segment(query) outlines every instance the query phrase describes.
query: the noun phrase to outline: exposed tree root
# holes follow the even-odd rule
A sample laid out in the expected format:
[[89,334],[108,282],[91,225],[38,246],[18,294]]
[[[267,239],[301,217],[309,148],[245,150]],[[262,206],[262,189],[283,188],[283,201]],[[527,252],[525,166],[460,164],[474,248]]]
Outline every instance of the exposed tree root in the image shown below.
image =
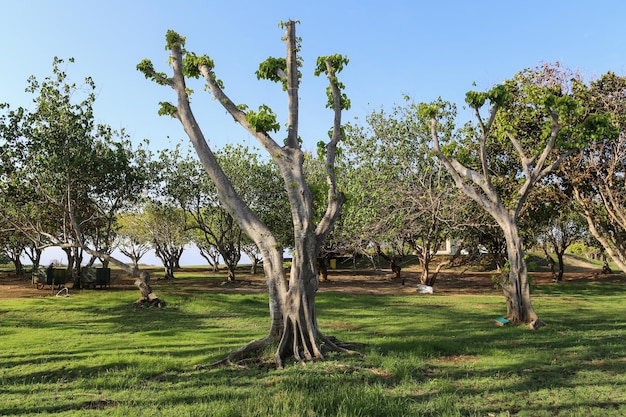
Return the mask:
[[350,347],[362,346],[361,344],[353,343],[341,342],[337,340],[334,336],[326,336],[319,332],[318,333],[318,337],[324,344],[324,348],[330,351],[334,351],[346,354],[353,355],[363,356],[361,353],[347,348]]
[[[153,296],[155,297],[141,297],[134,302],[135,307],[140,307],[145,308],[152,307],[161,308],[165,307],[166,303],[165,301],[158,298],[159,297]],[[155,294],[150,294],[153,295]]]
[[538,318],[529,323],[529,327],[531,330],[535,330],[541,327],[546,326],[546,323],[540,319]]
[[[262,363],[264,368],[268,363],[261,357],[261,353],[273,344],[279,341],[277,338],[269,335],[263,338],[255,340],[240,348],[221,359],[210,364],[194,366],[194,370],[199,370],[213,368],[225,365],[240,368],[247,368],[246,364],[252,363],[257,364]],[[318,332],[317,336],[322,345],[319,349],[329,352],[333,351],[345,354],[363,356],[360,352],[350,349],[359,346],[363,346],[362,344],[341,342],[332,336],[326,336]],[[274,365],[278,368],[282,368],[286,359],[293,358],[295,362],[305,365],[308,362],[318,359],[323,360],[324,357],[320,350],[317,357],[309,353],[302,351],[296,355],[288,357],[284,356],[279,359],[277,355]]]
[[135,285],[140,291],[142,296],[135,301],[134,305],[142,307],[155,307],[160,308],[165,307],[166,304],[164,300],[159,299],[153,292],[149,284],[150,278],[149,274],[144,271],[140,273],[140,277],[135,280]]
[[275,337],[269,335],[263,338],[255,340],[231,353],[227,356],[217,361],[207,365],[196,365],[193,369],[202,369],[218,367],[222,365],[239,366],[244,361],[249,358],[254,354],[264,350],[266,348],[277,341]]

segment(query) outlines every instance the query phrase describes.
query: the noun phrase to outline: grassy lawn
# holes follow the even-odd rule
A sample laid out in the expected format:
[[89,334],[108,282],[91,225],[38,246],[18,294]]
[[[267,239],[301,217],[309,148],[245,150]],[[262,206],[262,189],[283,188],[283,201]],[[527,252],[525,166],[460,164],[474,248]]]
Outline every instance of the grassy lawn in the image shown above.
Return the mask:
[[473,295],[385,296],[320,293],[317,299],[319,325],[325,333],[355,344],[363,356],[329,355],[328,359],[304,367],[292,364],[283,370],[256,363],[246,368],[201,368],[253,339],[265,335],[269,324],[266,294],[240,294],[181,290],[172,285],[160,288],[157,293],[169,303],[165,309],[135,309],[132,305],[138,294],[135,290],[77,291],[68,298],[50,297],[0,300],[0,415],[143,416],[590,416],[626,416],[626,288],[620,283],[577,283],[543,286],[535,289],[533,305],[549,326],[533,332],[522,326],[496,327],[491,320],[503,314],[505,300],[499,295]]

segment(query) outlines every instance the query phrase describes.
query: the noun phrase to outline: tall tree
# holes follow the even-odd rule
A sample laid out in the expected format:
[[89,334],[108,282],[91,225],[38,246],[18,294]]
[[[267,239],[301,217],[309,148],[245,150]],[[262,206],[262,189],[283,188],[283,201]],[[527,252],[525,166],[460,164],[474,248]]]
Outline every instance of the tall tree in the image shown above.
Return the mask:
[[600,118],[607,113],[611,115],[610,125],[586,147],[582,149],[570,163],[566,165],[562,171],[562,176],[580,207],[581,214],[585,217],[590,231],[621,270],[626,272],[626,182],[624,173],[626,172],[626,78],[609,72],[591,83],[589,89],[580,89],[579,93],[584,101],[589,103],[589,117],[592,121]]
[[[112,257],[107,244],[93,246],[96,241],[102,242],[96,231],[103,223],[105,217],[113,218],[115,210],[122,207],[119,203],[137,198],[142,177],[129,161],[137,154],[130,147],[130,142],[114,133],[108,126],[96,124],[93,109],[95,98],[95,82],[88,76],[81,85],[70,81],[63,67],[64,60],[55,57],[53,64],[53,74],[40,81],[33,77],[28,80],[27,91],[35,95],[33,110],[19,109],[10,113],[3,119],[0,139],[3,143],[2,161],[3,188],[2,199],[9,202],[10,209],[0,211],[3,217],[37,244],[45,237],[43,246],[59,246],[73,256],[80,256],[83,251],[104,261],[111,261],[132,272],[126,264]],[[151,292],[147,283],[149,276],[146,272],[143,276],[142,293],[148,296]],[[74,257],[67,264],[74,265]],[[75,286],[80,286],[80,281],[75,281]]]
[[[232,354],[230,358],[238,357],[252,349],[257,349],[276,339],[280,340],[276,355],[277,366],[281,367],[287,358],[292,357],[299,362],[323,357],[318,341],[323,340],[328,347],[336,345],[319,331],[315,310],[315,296],[318,286],[317,259],[322,243],[331,230],[338,216],[344,197],[337,189],[334,170],[335,150],[341,138],[341,110],[349,107],[349,102],[341,91],[343,87],[336,75],[348,61],[344,56],[335,55],[318,58],[315,75],[325,74],[329,81],[328,106],[334,110],[334,121],[331,132],[331,139],[326,146],[328,192],[327,211],[318,224],[313,223],[313,197],[302,170],[304,157],[298,133],[300,66],[300,40],[296,36],[296,21],[288,21],[282,25],[286,30],[286,58],[268,58],[261,64],[257,73],[257,77],[281,83],[288,99],[287,138],[282,146],[270,136],[279,130],[280,125],[273,111],[264,104],[256,112],[243,105],[237,105],[225,94],[222,83],[215,74],[213,61],[207,56],[199,56],[185,49],[185,38],[170,30],[166,36],[167,49],[171,51],[169,61],[173,71],[172,77],[156,71],[149,60],[143,61],[137,66],[146,76],[159,84],[172,87],[177,95],[177,106],[164,102],[161,113],[178,118],[189,137],[205,170],[217,187],[220,200],[229,210],[241,228],[255,243],[261,252],[270,299],[271,326],[268,337],[252,343]],[[190,107],[190,90],[186,84],[186,77],[196,78],[203,77],[209,90],[219,104],[247,131],[258,140],[279,168],[290,204],[294,234],[293,261],[288,282],[283,267],[283,247],[268,227],[253,211],[236,191],[209,146]]]
[[[601,120],[590,121],[584,117],[584,103],[567,89],[558,67],[546,65],[542,68],[526,70],[518,74],[512,79],[486,92],[467,92],[466,102],[473,110],[477,123],[475,127],[468,129],[467,146],[463,147],[451,140],[454,112],[452,107],[442,102],[422,105],[421,116],[429,120],[434,151],[451,174],[458,188],[475,201],[491,215],[503,231],[507,243],[508,275],[501,283],[507,303],[507,318],[512,322],[528,323],[532,329],[543,324],[532,305],[523,243],[518,224],[521,211],[538,181],[550,174],[571,154],[571,149],[579,146],[605,124]],[[487,101],[491,104],[486,118],[482,115],[481,110]],[[449,143],[443,147],[442,136]]]

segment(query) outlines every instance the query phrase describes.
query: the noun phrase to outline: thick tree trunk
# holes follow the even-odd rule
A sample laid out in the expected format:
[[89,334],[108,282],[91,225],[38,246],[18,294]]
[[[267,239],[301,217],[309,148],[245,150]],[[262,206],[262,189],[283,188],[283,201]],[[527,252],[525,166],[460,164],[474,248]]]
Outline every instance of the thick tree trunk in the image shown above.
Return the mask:
[[420,283],[424,285],[426,285],[433,286],[430,282],[429,275],[429,264],[425,262],[422,262],[422,270],[420,278]]
[[168,261],[164,262],[164,278],[165,280],[174,279],[174,266],[172,262],[171,261]]
[[427,285],[432,285],[430,282],[430,270],[429,265],[430,267],[430,263],[429,261],[425,259],[421,259],[420,262],[422,265],[422,272],[420,275],[420,284]]
[[535,312],[531,303],[530,290],[527,267],[524,257],[523,243],[516,224],[511,221],[501,223],[507,243],[507,250],[509,266],[508,279],[503,279],[502,286],[507,303],[507,319],[514,323],[527,323],[533,329],[544,325]]
[[17,258],[11,259],[15,267],[15,271],[17,276],[19,277],[23,277],[26,275],[25,272],[23,264],[18,256]]
[[277,367],[283,367],[286,358],[292,357],[298,362],[323,358],[318,342],[318,329],[315,310],[315,297],[318,287],[317,257],[319,250],[314,233],[310,232],[310,236],[305,236],[295,244],[292,266],[289,283],[289,289],[284,300],[283,311],[284,326],[280,343],[276,353]]
[[145,306],[150,307],[156,307],[160,308],[165,306],[165,302],[157,297],[152,291],[150,284],[150,278],[149,274],[145,272],[141,272],[139,276],[134,283],[141,293],[141,297],[135,301],[135,305]]
[[286,275],[283,266],[283,259],[282,248],[262,248],[260,245],[261,254],[263,261],[263,268],[268,288],[270,317],[270,324],[269,337],[278,341],[282,335],[283,327],[283,302],[288,285]]

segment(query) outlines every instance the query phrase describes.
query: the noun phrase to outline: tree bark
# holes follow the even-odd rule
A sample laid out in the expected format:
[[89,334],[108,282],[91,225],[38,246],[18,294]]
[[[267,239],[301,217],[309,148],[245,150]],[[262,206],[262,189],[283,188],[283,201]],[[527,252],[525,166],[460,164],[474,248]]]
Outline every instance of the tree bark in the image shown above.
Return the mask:
[[230,282],[234,282],[236,279],[236,265],[232,264],[227,264],[227,281]]
[[556,278],[557,281],[560,282],[563,280],[564,272],[564,250],[563,250],[558,249],[556,255],[557,253],[558,267],[558,272]]
[[429,275],[429,263],[423,262],[422,263],[422,271],[420,277],[420,283],[426,285],[432,286],[433,283],[430,282]]
[[284,324],[281,341],[276,353],[276,362],[278,367],[283,367],[286,358],[293,357],[295,361],[300,362],[305,360],[324,359],[317,341],[319,334],[315,311],[315,297],[318,287],[317,255],[319,251],[317,244],[317,239],[313,232],[309,231],[300,241],[295,244],[289,287],[283,308],[283,316]]
[[532,329],[545,325],[535,312],[531,302],[530,291],[530,284],[528,278],[528,273],[524,255],[523,242],[516,223],[509,219],[496,219],[503,229],[507,245],[507,251],[509,267],[508,274],[508,279],[503,280],[501,284],[507,303],[507,319],[514,323],[528,323]]

